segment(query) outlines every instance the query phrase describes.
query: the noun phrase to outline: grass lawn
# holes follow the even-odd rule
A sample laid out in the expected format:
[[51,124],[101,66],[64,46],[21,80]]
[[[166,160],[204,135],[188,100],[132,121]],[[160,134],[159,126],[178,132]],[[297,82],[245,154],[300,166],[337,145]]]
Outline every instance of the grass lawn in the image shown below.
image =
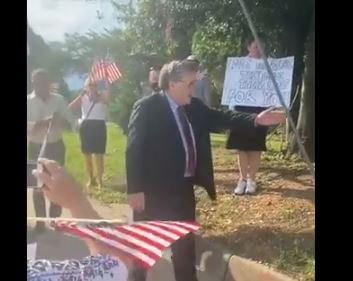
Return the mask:
[[[107,203],[116,203],[121,202],[124,198],[123,190],[120,190],[119,187],[124,186],[125,178],[125,154],[126,138],[122,133],[119,127],[112,123],[108,124],[107,148],[105,160],[105,168],[104,181],[106,184],[106,189],[102,190],[92,190],[90,195]],[[84,168],[84,160],[80,150],[78,135],[73,133],[66,133],[64,139],[66,146],[66,167],[77,180],[84,185],[88,181]]]
[[[217,204],[212,203],[201,189],[197,189],[198,206],[197,210],[203,230],[203,234],[207,239],[221,243],[238,255],[261,262],[298,279],[307,281],[314,280],[315,259],[314,226],[314,218],[315,212],[313,183],[303,163],[297,159],[285,160],[280,153],[281,143],[280,138],[275,135],[268,142],[269,151],[264,155],[261,169],[258,176],[259,194],[255,196],[233,197],[232,193],[237,177],[237,169],[235,165],[235,153],[224,149],[225,136],[220,134],[213,134],[212,137],[215,177],[218,195]],[[102,190],[93,190],[90,195],[106,204],[125,202],[125,170],[124,155],[126,139],[116,125],[108,124],[108,145],[105,169],[105,177],[106,187]],[[67,149],[67,168],[83,185],[86,181],[83,166],[83,160],[79,147],[77,135],[69,133],[64,136]]]

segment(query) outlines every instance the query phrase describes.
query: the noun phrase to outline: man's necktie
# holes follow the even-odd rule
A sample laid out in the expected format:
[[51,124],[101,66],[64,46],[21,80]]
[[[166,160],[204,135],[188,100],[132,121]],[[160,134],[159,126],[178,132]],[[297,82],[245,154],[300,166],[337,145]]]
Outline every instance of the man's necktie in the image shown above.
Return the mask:
[[187,147],[188,159],[186,170],[192,176],[194,176],[196,167],[196,152],[194,146],[192,135],[191,128],[189,125],[189,123],[183,107],[179,106],[177,110],[179,119],[185,139]]

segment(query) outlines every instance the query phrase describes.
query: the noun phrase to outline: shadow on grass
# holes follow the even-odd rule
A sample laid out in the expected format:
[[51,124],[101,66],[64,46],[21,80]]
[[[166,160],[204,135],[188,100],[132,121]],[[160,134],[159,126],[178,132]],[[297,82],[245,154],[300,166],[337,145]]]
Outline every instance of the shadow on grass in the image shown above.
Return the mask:
[[[309,173],[304,173],[300,170],[293,170],[285,167],[277,168],[266,167],[260,169],[259,173],[258,188],[258,193],[264,192],[273,193],[271,192],[280,193],[284,197],[288,197],[308,200],[313,203],[315,202],[315,191],[313,187],[313,184],[309,177],[305,178],[302,178],[303,175],[307,176]],[[226,178],[216,179],[217,189],[222,193],[234,192],[233,190],[239,177],[239,172],[231,169],[216,169],[215,172],[218,173],[225,173],[234,171],[234,177],[233,175]],[[283,185],[278,188],[266,188],[266,182],[281,180],[288,182],[292,182],[293,185],[298,184],[302,186],[300,189],[295,187],[291,188],[290,185],[283,187]]]
[[315,204],[315,192],[313,188],[303,189],[299,189],[283,188],[277,189],[271,189],[271,193],[276,192],[274,193],[278,193],[283,197],[294,198],[307,200],[311,202],[313,204]]
[[310,278],[314,273],[313,263],[315,255],[315,235],[313,230],[303,233],[287,233],[278,229],[262,228],[254,226],[242,226],[236,231],[231,233],[227,233],[217,236],[210,236],[206,240],[225,245],[234,254],[246,258],[272,265],[275,268],[285,273],[288,273],[293,276],[300,274],[307,276],[306,280],[315,280]]

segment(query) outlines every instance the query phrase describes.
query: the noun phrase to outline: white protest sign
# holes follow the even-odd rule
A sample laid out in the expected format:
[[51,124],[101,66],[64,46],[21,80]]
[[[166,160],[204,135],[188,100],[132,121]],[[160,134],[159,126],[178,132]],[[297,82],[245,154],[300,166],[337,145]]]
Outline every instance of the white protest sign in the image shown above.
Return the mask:
[[[223,91],[222,96],[222,105],[234,106],[235,105],[259,107],[269,107],[273,106],[278,107],[282,107],[276,92],[272,81],[265,67],[263,60],[246,57],[230,57],[227,61]],[[292,84],[293,69],[294,63],[294,57],[285,57],[287,58],[273,59],[269,58],[268,61],[273,72],[283,98],[287,107],[289,107]]]

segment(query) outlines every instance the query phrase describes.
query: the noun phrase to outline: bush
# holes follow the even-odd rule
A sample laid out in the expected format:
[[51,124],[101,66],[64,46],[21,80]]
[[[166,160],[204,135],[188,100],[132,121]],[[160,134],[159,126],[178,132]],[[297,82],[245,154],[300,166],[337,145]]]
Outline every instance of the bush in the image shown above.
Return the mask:
[[115,123],[119,125],[125,135],[127,134],[128,124],[131,112],[133,105],[141,96],[141,90],[138,82],[131,80],[127,76],[127,78],[118,83],[116,87],[113,88],[113,95],[114,97],[112,102],[109,107],[110,120]]

